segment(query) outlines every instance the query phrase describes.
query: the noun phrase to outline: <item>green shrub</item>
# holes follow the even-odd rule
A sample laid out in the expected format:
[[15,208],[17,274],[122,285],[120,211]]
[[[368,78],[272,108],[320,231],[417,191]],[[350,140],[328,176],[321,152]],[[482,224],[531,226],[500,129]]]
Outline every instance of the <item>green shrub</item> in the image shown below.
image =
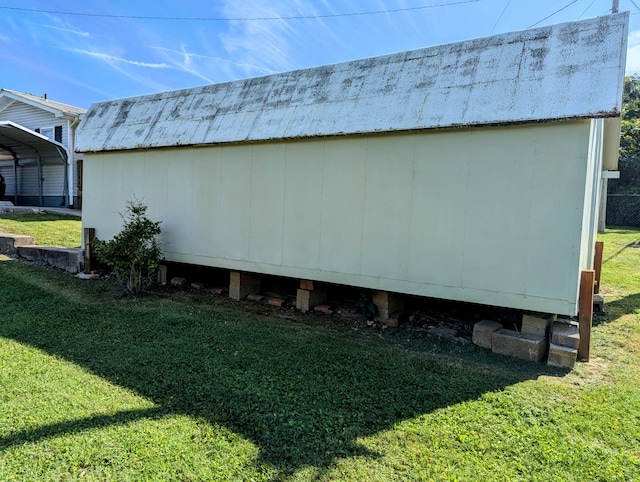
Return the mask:
[[117,281],[128,294],[141,295],[151,284],[157,272],[163,256],[156,237],[161,233],[160,222],[151,221],[146,215],[147,206],[136,200],[127,202],[127,210],[125,214],[120,213],[123,220],[123,228],[112,240],[104,241],[97,238],[93,240],[93,246],[97,260],[111,268],[115,274]]

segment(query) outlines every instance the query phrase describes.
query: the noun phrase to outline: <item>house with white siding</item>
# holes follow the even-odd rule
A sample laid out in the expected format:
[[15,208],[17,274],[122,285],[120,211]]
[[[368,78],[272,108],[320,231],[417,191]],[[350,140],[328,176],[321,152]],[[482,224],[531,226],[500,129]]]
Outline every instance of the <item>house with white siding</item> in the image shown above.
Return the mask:
[[105,240],[121,230],[121,213],[130,199],[143,199],[151,218],[161,221],[166,260],[231,270],[230,293],[239,298],[262,274],[354,286],[394,295],[415,295],[572,316],[578,311],[581,272],[593,269],[599,200],[606,171],[615,171],[629,14],[619,14],[344,63],[164,93],[94,103],[78,129],[77,151],[84,153],[86,194],[83,209],[83,225]]
[[42,97],[1,88],[0,93],[0,174],[5,178],[6,190],[3,200],[14,202],[14,205],[80,207],[82,195],[82,156],[75,153],[75,132],[86,109],[52,101],[46,95]]

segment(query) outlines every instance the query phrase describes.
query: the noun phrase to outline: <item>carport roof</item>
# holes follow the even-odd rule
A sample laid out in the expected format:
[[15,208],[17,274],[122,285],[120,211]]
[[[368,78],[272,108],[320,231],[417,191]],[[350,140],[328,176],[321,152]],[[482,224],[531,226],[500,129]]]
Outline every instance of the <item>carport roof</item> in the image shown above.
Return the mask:
[[43,164],[65,164],[69,155],[63,145],[25,127],[10,121],[0,121],[0,162],[8,161],[12,162],[16,161],[20,164],[39,161]]

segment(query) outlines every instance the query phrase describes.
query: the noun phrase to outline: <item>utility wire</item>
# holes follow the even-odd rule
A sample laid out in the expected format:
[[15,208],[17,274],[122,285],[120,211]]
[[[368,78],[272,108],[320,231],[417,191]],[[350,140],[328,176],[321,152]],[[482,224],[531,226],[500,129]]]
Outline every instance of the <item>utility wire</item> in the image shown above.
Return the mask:
[[583,16],[591,7],[595,2],[595,0],[592,0],[591,2],[585,9],[578,18],[579,19],[581,19]]
[[535,23],[526,28],[528,29],[531,28],[541,23],[546,20],[577,2],[579,0],[573,0],[573,1],[556,11],[546,17]]
[[638,6],[635,2],[634,0],[630,0],[630,1],[636,8],[637,9],[640,11],[640,7],[638,7]]
[[160,20],[183,21],[252,21],[314,19],[340,17],[372,15],[421,10],[442,7],[479,2],[481,0],[461,0],[454,2],[437,4],[433,5],[426,5],[415,7],[384,10],[332,14],[314,15],[308,15],[276,17],[253,17],[235,18],[213,17],[172,17],[150,16],[121,15],[89,13],[83,13],[64,11],[58,11],[4,6],[0,6],[1,9],[51,14],[90,17],[129,19]]
[[509,0],[507,4],[506,5],[490,31],[489,34],[490,35],[492,34],[495,28],[502,17],[509,6],[512,0]]

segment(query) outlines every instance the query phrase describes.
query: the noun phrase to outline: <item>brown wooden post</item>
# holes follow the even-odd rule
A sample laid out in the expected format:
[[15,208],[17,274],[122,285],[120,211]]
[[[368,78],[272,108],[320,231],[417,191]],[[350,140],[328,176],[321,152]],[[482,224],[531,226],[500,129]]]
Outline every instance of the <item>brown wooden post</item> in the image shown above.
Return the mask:
[[93,268],[92,264],[94,264],[95,258],[92,251],[92,242],[95,237],[95,228],[84,228],[83,233],[84,255],[84,273],[90,273]]
[[600,284],[602,267],[603,255],[603,248],[604,242],[598,241],[595,245],[594,267],[595,273],[595,277],[594,292],[599,293]]
[[581,274],[579,302],[579,331],[580,339],[577,358],[582,361],[589,361],[590,351],[590,343],[593,315],[593,307],[595,272],[594,270],[583,270]]

